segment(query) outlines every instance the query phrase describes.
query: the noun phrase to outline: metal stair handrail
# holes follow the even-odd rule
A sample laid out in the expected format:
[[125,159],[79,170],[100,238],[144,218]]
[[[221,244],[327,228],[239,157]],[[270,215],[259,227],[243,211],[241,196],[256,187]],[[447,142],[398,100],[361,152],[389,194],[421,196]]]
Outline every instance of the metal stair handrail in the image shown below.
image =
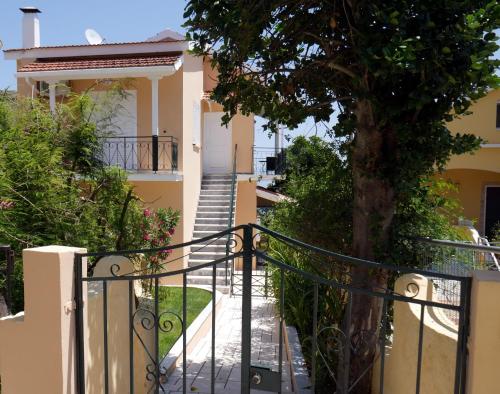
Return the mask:
[[[234,201],[234,198],[236,182],[236,173],[237,153],[237,149],[239,145],[235,144],[233,159],[232,168],[231,181],[230,202],[230,206],[228,219],[228,223],[227,227],[229,228],[233,227]],[[227,236],[226,249],[226,259],[229,256],[230,242],[231,235],[229,232]],[[225,285],[228,286],[228,260],[226,260],[225,275]],[[232,276],[234,268],[234,260],[231,264],[231,284],[232,282]]]

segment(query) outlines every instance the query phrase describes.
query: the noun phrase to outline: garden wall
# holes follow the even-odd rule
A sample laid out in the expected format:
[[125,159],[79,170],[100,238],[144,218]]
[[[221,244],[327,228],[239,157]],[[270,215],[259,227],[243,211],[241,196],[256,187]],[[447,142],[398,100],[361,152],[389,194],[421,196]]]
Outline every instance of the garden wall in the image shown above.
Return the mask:
[[[484,271],[475,271],[473,275],[471,300],[470,331],[468,342],[467,393],[482,394],[490,394],[498,391],[497,365],[500,361],[500,313],[498,307],[500,296],[500,272]],[[455,370],[455,360],[457,348],[457,326],[453,318],[446,314],[443,309],[426,307],[424,321],[421,378],[421,393],[446,394],[454,392]],[[420,305],[401,302],[394,302],[394,319],[392,343],[386,347],[384,374],[384,394],[399,394],[414,393],[416,384],[418,349],[418,337],[420,321]],[[436,296],[431,281],[419,275],[404,275],[396,281],[395,291],[400,294],[419,299],[435,300]],[[372,384],[373,394],[379,394],[380,370],[380,357],[375,364]],[[414,283],[420,288],[416,295]]]

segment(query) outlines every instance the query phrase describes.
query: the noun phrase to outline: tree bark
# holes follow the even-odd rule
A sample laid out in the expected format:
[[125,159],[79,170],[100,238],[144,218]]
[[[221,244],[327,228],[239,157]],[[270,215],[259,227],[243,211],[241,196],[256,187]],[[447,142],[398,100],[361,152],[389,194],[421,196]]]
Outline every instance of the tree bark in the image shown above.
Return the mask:
[[[395,201],[394,190],[389,181],[380,177],[387,159],[395,152],[395,138],[390,129],[378,129],[372,107],[368,100],[361,100],[354,109],[357,120],[357,131],[352,154],[354,199],[353,204],[353,255],[362,259],[375,260],[387,248],[395,209]],[[348,386],[355,384],[350,393],[366,394],[371,392],[372,367],[377,350],[379,330],[382,311],[383,299],[353,293],[350,308],[350,314],[346,314],[345,328],[350,340],[351,350],[349,370]],[[388,276],[386,271],[370,269],[362,266],[352,267],[351,276],[353,286],[384,292],[387,286]]]

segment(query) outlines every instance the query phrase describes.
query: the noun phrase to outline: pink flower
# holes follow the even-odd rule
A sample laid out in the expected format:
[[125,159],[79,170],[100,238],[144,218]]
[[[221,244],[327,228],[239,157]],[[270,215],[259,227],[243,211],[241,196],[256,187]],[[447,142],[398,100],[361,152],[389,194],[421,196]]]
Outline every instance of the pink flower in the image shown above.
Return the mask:
[[148,233],[144,233],[143,236],[143,240],[148,241],[150,240],[150,235]]
[[172,236],[175,232],[175,228],[172,228],[168,230],[169,235],[171,235]]
[[150,217],[151,215],[151,211],[149,209],[145,209],[143,213],[145,217]]

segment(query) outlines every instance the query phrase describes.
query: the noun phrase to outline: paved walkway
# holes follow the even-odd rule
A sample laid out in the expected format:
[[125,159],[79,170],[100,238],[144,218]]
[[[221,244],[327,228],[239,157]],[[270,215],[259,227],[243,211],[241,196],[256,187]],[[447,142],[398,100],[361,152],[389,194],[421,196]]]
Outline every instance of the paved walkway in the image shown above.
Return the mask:
[[[215,393],[240,393],[241,371],[240,361],[241,325],[241,297],[230,297],[226,295],[216,320],[216,348]],[[278,345],[279,341],[278,320],[275,313],[274,301],[255,297],[252,300],[252,365],[269,366],[278,371]],[[210,393],[211,353],[211,333],[209,332],[188,355],[187,380],[187,392],[194,392],[203,394]],[[180,365],[169,378],[164,388],[167,393],[182,393],[182,365]],[[291,393],[291,388],[289,364],[285,357],[287,352],[283,351],[283,370],[282,393]],[[252,389],[252,393],[264,393],[264,392]]]

